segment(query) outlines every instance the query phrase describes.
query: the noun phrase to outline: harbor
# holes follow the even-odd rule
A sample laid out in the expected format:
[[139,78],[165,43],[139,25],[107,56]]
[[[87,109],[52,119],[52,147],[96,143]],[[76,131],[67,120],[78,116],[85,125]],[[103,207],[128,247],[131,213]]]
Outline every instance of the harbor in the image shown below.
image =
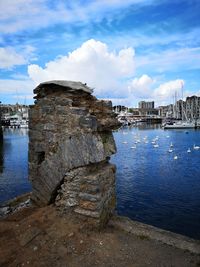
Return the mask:
[[177,100],[174,104],[170,104],[165,106],[161,106],[155,107],[154,101],[140,101],[138,104],[138,108],[130,108],[123,106],[114,106],[113,110],[117,115],[119,122],[124,126],[136,125],[139,123],[145,122],[149,124],[161,123],[163,129],[200,129],[200,97],[195,95],[190,97],[186,97],[185,101],[182,99]]
[[92,1],[11,0],[1,1],[0,38],[0,255],[0,266],[4,267],[67,267],[200,267],[200,74],[200,1],[115,0],[105,1],[96,0]]
[[[186,235],[196,239],[200,239],[199,233],[200,211],[199,209],[200,205],[199,190],[200,192],[199,167],[200,150],[198,150],[200,137],[200,131],[191,129],[187,130],[167,130],[163,131],[160,124],[151,124],[141,123],[135,126],[124,127],[114,132],[114,136],[117,147],[117,154],[112,157],[112,162],[117,165],[117,178],[116,182],[117,204],[116,210],[121,215],[127,216],[136,221],[143,222],[157,227]],[[14,197],[31,190],[31,186],[27,178],[28,150],[28,131],[25,129],[11,129],[4,129],[4,148],[1,147],[1,169],[0,178],[1,203]],[[187,152],[189,148],[191,152]]]
[[0,115],[1,127],[4,128],[24,128],[28,129],[28,124],[29,120],[28,117],[29,106],[16,103],[15,105],[4,104],[0,103]]

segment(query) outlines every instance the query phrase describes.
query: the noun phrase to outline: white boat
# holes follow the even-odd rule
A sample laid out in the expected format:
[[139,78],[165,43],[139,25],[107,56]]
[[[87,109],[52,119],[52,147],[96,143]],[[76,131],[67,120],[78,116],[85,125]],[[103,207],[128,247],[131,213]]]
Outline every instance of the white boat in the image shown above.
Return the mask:
[[170,148],[168,151],[170,153],[174,152],[172,151],[174,150]]
[[188,147],[187,153],[191,153],[191,149],[189,148]]
[[165,129],[191,129],[196,127],[195,122],[181,121],[177,122],[172,123],[174,124],[167,124],[162,127]]
[[177,160],[178,158],[179,157],[175,155],[174,158],[174,160]]
[[28,122],[27,120],[22,120],[20,123],[20,128],[28,128],[29,127]]

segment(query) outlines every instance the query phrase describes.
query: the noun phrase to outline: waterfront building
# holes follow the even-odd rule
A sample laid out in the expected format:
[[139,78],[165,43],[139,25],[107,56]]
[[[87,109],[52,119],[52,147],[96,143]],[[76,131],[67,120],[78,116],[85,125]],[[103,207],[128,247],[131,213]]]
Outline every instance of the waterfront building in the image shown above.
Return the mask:
[[177,119],[184,120],[186,119],[185,109],[185,105],[186,105],[185,101],[181,100],[180,100],[176,101],[176,102],[174,106],[174,112],[173,117]]
[[172,104],[164,106],[159,106],[158,108],[159,112],[158,113],[160,117],[165,118],[172,118],[180,120],[196,120],[200,119],[200,97],[196,96],[186,97],[186,101],[180,100],[176,101],[174,105]]
[[185,111],[187,119],[191,120],[195,120],[200,119],[200,97],[196,96],[186,97]]
[[146,102],[148,101],[140,101],[138,104],[138,108],[143,109],[154,109],[154,101]]
[[7,126],[11,125],[12,126],[20,126],[18,125],[22,123],[20,122],[28,122],[28,116],[29,106],[25,105],[19,105],[18,103],[14,105],[9,104],[5,104],[1,105],[1,121],[2,125]]
[[118,113],[122,112],[126,112],[128,109],[129,108],[121,105],[115,105],[117,106],[113,106],[113,112]]
[[152,108],[139,108],[138,111],[140,116],[149,117],[153,117],[158,116],[158,109]]
[[163,106],[159,106],[158,109],[158,115],[162,118],[173,118],[174,116],[174,107],[171,103],[170,105]]

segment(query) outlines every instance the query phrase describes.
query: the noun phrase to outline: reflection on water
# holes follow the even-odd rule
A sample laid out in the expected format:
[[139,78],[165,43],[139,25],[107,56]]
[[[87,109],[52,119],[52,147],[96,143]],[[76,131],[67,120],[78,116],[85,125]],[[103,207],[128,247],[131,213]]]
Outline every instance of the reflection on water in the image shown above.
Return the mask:
[[[190,236],[200,240],[200,174],[199,170],[200,162],[200,150],[193,150],[193,144],[200,145],[200,131],[190,130],[163,130],[159,128],[159,124],[155,126],[143,124],[137,127],[122,129],[114,133],[114,135],[118,151],[117,154],[112,157],[112,161],[117,165],[117,178],[116,182],[117,198],[117,210],[120,215],[124,215],[136,220],[165,229]],[[151,141],[156,138],[157,147],[154,147]],[[173,145],[173,152],[169,153],[169,149],[171,142]],[[191,148],[191,153],[187,153],[188,148]],[[173,159],[176,154],[177,159]]]
[[3,171],[3,140],[0,139],[0,175]]
[[5,129],[3,135],[4,135],[3,142],[0,146],[0,203],[26,192],[30,191],[31,187],[28,178],[28,134],[27,129]]

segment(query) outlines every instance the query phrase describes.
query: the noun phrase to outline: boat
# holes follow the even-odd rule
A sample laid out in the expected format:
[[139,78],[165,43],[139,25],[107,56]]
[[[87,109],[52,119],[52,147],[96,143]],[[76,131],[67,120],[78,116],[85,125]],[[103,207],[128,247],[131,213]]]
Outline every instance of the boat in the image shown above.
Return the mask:
[[29,127],[28,122],[27,120],[21,120],[20,123],[20,128],[28,128]]
[[196,126],[195,122],[181,121],[177,122],[175,122],[171,124],[165,124],[163,127],[163,129],[192,129],[196,128]]
[[187,153],[191,153],[191,149],[189,148],[188,147]]

